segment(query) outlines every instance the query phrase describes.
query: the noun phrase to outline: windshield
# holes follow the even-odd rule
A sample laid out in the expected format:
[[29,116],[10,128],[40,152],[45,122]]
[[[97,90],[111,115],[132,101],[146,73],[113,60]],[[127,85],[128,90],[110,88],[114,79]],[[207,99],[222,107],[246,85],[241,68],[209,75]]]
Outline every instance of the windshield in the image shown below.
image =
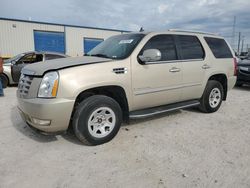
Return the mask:
[[6,64],[10,63],[15,62],[25,55],[26,54],[19,54],[9,59],[5,60],[4,59],[4,64]]
[[128,57],[132,52],[137,45],[145,35],[143,34],[122,34],[124,35],[119,35],[111,37],[101,43],[93,49],[88,53],[85,55],[90,56],[95,56],[108,58],[115,59],[124,59]]

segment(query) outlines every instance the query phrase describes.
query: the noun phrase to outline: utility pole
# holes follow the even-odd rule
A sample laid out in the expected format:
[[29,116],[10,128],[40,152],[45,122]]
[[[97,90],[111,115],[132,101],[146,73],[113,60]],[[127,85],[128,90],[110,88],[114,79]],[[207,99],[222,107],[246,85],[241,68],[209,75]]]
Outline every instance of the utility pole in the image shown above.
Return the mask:
[[238,47],[237,52],[239,56],[240,47],[241,33],[242,32],[239,32],[238,43]]
[[241,52],[243,52],[244,48],[244,36],[242,36],[242,43]]
[[232,36],[231,40],[231,44],[233,48],[234,50],[236,46],[235,45],[235,32],[236,20],[236,16],[234,16],[233,27]]

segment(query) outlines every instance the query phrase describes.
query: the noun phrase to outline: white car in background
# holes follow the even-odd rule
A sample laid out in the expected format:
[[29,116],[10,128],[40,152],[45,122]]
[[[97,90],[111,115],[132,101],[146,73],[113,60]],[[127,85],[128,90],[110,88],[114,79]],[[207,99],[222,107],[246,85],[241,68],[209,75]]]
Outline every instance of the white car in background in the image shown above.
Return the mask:
[[42,61],[68,57],[67,55],[59,53],[51,52],[42,52],[32,51],[30,52],[22,53],[17,55],[12,58],[5,60],[3,65],[4,71],[2,75],[1,73],[1,78],[3,85],[4,89],[5,88],[9,85],[17,84],[19,80],[21,73],[21,69],[26,65]]

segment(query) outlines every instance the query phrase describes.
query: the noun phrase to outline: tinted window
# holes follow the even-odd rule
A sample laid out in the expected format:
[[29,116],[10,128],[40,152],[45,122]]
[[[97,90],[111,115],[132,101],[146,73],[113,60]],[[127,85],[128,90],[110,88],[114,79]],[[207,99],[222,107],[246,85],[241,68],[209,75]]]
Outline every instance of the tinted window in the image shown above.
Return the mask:
[[18,64],[22,64],[22,63],[26,64],[30,64],[36,62],[36,54],[28,54],[24,56],[16,63]]
[[174,41],[173,36],[169,35],[159,35],[152,37],[146,44],[143,48],[140,54],[142,54],[144,50],[151,49],[157,49],[161,51],[161,60],[159,61],[163,61],[176,60],[177,58],[177,56],[176,49]]
[[178,35],[179,43],[181,51],[181,55],[182,59],[203,59],[205,55],[204,56],[204,51],[198,38],[194,36],[192,36]]
[[231,51],[228,46],[224,39],[213,38],[209,37],[205,37],[205,39],[212,52],[216,58],[231,58],[233,57]]
[[35,57],[36,57],[36,61],[34,62],[38,62],[43,61],[43,55],[41,54],[36,54]]
[[64,56],[57,55],[53,54],[46,54],[45,56],[45,60],[49,60],[61,58],[64,58]]
[[119,35],[113,36],[100,43],[99,45],[94,48],[89,52],[85,55],[90,56],[94,56],[110,58],[115,59],[124,59],[128,57],[133,51],[138,44],[145,35],[143,34],[121,34],[123,35]]
[[88,38],[84,38],[83,46],[84,48],[84,53],[87,53],[98,45],[105,40],[101,39]]

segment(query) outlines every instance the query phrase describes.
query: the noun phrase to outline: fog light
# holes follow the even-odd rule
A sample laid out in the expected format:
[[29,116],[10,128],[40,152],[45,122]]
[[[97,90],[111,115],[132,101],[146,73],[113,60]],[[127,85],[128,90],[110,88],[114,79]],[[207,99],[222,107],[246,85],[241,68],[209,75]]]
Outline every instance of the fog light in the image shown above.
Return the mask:
[[43,120],[35,118],[31,117],[33,118],[31,118],[33,123],[37,125],[43,126],[47,126],[50,125],[51,121],[49,120]]

